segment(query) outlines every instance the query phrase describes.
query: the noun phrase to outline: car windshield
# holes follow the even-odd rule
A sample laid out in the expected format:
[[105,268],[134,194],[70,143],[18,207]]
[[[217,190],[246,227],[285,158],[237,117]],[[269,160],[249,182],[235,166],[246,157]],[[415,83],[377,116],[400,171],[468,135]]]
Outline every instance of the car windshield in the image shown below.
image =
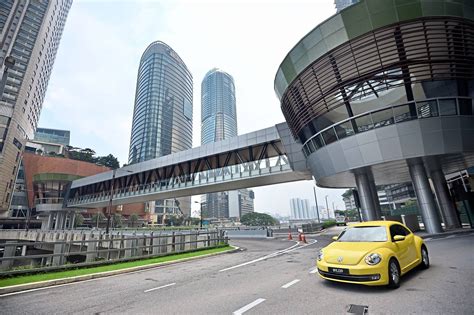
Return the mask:
[[344,242],[383,242],[387,241],[387,237],[386,228],[383,226],[365,226],[361,227],[357,227],[349,228],[342,232],[339,237],[337,241]]

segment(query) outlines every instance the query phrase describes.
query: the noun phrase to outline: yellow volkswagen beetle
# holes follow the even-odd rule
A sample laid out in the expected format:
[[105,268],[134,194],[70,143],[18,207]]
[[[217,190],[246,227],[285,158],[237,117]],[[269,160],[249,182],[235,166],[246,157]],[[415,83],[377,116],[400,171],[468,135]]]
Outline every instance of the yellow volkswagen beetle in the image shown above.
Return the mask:
[[405,225],[392,221],[370,221],[352,225],[346,229],[338,236],[333,238],[335,241],[319,251],[317,259],[317,266],[319,274],[324,279],[341,282],[371,285],[387,285],[392,288],[399,287],[401,276],[417,266],[425,269],[430,267],[427,247],[419,236],[413,234]]

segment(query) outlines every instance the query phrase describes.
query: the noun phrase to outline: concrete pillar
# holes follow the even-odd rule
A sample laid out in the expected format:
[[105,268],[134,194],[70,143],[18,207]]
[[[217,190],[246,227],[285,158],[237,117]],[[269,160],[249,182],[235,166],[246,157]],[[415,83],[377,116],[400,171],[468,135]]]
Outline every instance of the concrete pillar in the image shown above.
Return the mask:
[[372,193],[371,182],[365,170],[360,170],[362,171],[355,172],[354,175],[360,199],[362,216],[363,221],[367,221],[378,220],[376,211],[374,207],[375,201],[373,200]]
[[[15,256],[16,246],[16,245],[9,244],[11,243],[15,244],[17,242],[13,241],[6,241],[5,245],[4,250],[3,258],[13,257]],[[8,270],[13,266],[14,260],[2,260],[0,267],[0,270],[4,271]]]
[[58,229],[58,212],[53,212],[53,218],[55,219],[54,221],[54,225],[53,229],[56,230]]
[[91,242],[86,242],[87,246],[87,251],[88,253],[86,255],[86,262],[93,262],[96,260],[97,254],[96,249],[97,251],[97,242],[94,238],[93,234],[90,234],[88,238],[87,236],[87,240]]
[[381,220],[382,214],[380,203],[378,196],[377,189],[372,171],[371,170],[367,170],[367,174],[371,191],[372,197],[372,203],[376,214],[377,220]]
[[451,200],[449,196],[446,180],[444,174],[440,168],[436,170],[432,170],[430,174],[433,184],[438,202],[445,225],[445,228],[449,229],[461,227],[456,211]]
[[75,214],[77,213],[73,212],[72,213],[72,217],[70,229],[73,230],[74,230],[74,227],[76,215]]
[[58,254],[59,256],[53,256],[52,265],[55,266],[59,266],[64,264],[65,263],[64,256],[65,245],[64,243],[60,243],[58,244],[54,244],[54,253],[55,255]]
[[48,219],[47,224],[45,230],[51,230],[53,222],[53,214],[51,211],[48,215]]
[[428,233],[439,233],[443,232],[438,214],[435,205],[435,203],[423,162],[420,158],[414,158],[407,161],[411,178],[415,191],[417,197],[417,201],[425,228]]

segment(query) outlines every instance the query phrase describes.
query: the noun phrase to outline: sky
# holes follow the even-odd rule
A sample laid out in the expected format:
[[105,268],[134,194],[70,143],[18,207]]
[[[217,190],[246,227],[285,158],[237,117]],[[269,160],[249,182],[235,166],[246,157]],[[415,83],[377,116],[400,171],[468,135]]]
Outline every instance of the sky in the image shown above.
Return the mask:
[[[121,164],[127,163],[134,104],[137,73],[141,55],[149,44],[157,40],[165,42],[175,50],[193,74],[193,147],[199,146],[201,129],[200,90],[203,77],[211,68],[218,67],[231,74],[234,78],[236,90],[238,131],[242,134],[265,128],[284,121],[279,102],[273,88],[275,74],[281,62],[298,41],[320,23],[335,13],[334,0],[140,0],[75,0],[70,10],[54,65],[42,110],[39,127],[71,130],[71,145],[83,148],[92,148],[99,156],[112,154],[118,158]],[[314,205],[313,181],[303,181],[255,188],[255,211],[285,216],[290,214],[289,198],[304,198]],[[345,190],[317,188],[318,204],[324,206],[326,194],[330,208],[344,209],[341,195]]]

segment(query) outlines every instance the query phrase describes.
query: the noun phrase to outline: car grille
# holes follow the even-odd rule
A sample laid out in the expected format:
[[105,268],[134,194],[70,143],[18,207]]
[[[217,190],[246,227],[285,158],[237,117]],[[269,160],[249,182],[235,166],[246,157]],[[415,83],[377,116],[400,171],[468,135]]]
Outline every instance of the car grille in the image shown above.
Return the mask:
[[362,275],[337,274],[324,271],[318,269],[318,272],[323,276],[330,279],[341,280],[352,281],[357,282],[361,282],[376,281],[380,279],[380,274]]

